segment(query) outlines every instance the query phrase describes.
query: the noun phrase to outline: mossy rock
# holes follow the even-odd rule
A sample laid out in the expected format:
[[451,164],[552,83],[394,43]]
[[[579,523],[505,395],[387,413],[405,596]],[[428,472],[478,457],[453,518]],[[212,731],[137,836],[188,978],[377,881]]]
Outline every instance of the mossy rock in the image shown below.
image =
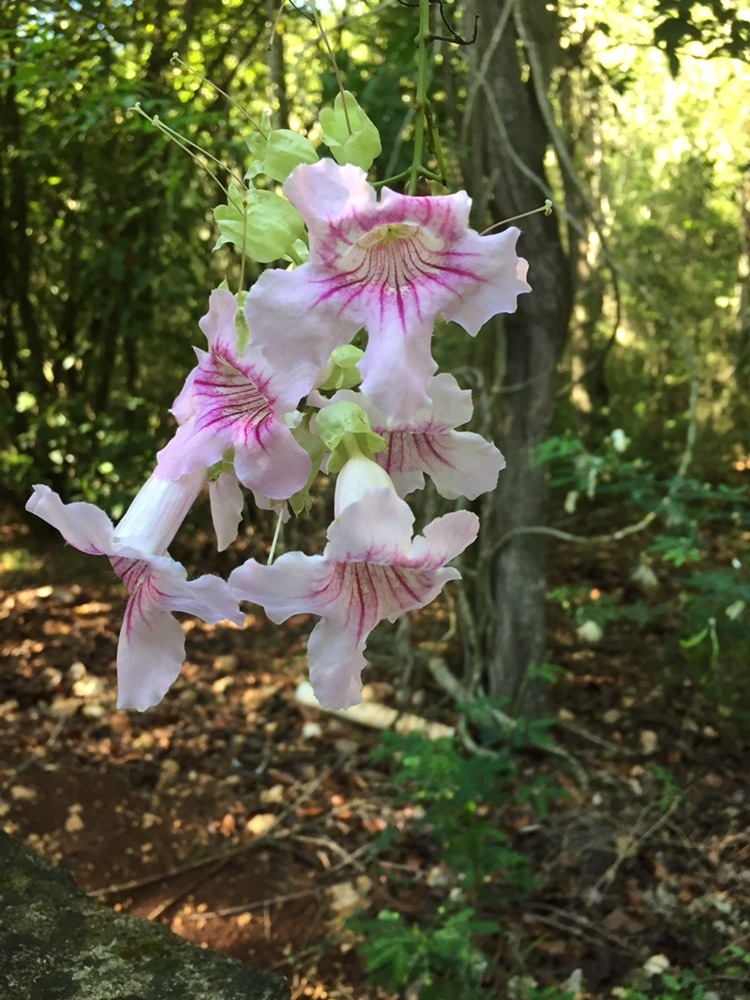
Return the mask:
[[68,872],[51,866],[0,830],[0,1000],[289,1000],[289,987],[280,977],[255,971],[236,961],[196,947],[171,932],[168,928],[115,912],[81,892]]

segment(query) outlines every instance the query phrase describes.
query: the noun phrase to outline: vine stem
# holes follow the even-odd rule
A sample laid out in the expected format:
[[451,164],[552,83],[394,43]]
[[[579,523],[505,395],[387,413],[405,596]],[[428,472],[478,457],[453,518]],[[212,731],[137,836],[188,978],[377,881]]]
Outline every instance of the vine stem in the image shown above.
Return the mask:
[[353,135],[353,131],[349,115],[346,98],[346,93],[336,57],[320,18],[318,12],[314,11],[315,24],[318,31],[325,46],[333,68],[339,92],[341,96],[345,122],[349,135]]
[[423,159],[426,119],[427,97],[427,83],[429,62],[428,57],[428,48],[430,37],[430,15],[429,0],[419,0],[419,26],[416,38],[417,50],[417,67],[416,112],[413,156],[409,174],[408,195],[412,196],[416,194],[418,182],[423,170]]

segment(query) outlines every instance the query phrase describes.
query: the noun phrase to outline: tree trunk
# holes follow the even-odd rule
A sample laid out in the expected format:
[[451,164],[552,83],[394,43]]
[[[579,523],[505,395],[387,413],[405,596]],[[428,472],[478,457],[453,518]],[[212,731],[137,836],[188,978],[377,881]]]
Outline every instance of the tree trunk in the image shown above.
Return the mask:
[[[572,294],[571,270],[556,218],[537,214],[523,220],[518,252],[529,260],[529,281],[534,291],[520,297],[517,312],[505,318],[505,367],[497,412],[497,438],[508,462],[488,512],[485,545],[495,549],[490,560],[494,618],[487,626],[485,644],[491,697],[509,699],[514,711],[535,714],[544,710],[544,688],[540,682],[528,679],[529,667],[545,662],[546,540],[543,535],[517,534],[503,542],[504,535],[515,529],[544,525],[548,489],[546,468],[532,465],[533,451],[548,435],[554,408],[556,367],[567,336]],[[474,177],[474,199],[486,203],[493,222],[537,208],[549,192],[544,163],[551,136],[536,94],[546,94],[550,68],[558,61],[558,21],[543,0],[518,0],[504,27],[498,19],[497,0],[476,0],[481,22],[477,44],[472,56],[474,85],[478,87],[468,130],[472,144],[469,178]]]

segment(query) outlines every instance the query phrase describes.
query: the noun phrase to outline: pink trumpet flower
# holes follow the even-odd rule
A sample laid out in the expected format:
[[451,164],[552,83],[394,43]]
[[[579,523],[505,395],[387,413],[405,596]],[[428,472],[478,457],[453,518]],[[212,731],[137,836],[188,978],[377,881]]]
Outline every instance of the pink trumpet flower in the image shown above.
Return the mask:
[[310,457],[295,441],[284,419],[285,415],[295,410],[299,401],[312,387],[318,369],[302,359],[291,361],[288,352],[282,360],[281,375],[252,344],[239,351],[235,323],[238,307],[232,292],[220,289],[212,292],[208,313],[200,322],[210,347],[209,353],[196,349],[198,365],[189,376],[171,411],[181,425],[168,445],[159,452],[157,471],[163,478],[174,479],[200,469],[208,469],[222,459],[229,448],[234,448],[234,469],[240,482],[258,494],[284,500],[306,485],[310,469]]
[[505,460],[496,446],[476,433],[456,431],[456,427],[466,423],[472,416],[471,392],[460,388],[454,376],[444,373],[432,378],[427,387],[429,405],[410,418],[393,420],[377,406],[361,394],[348,390],[339,391],[328,402],[315,392],[313,398],[317,404],[329,405],[345,399],[360,406],[370,419],[372,430],[383,437],[387,444],[387,450],[375,454],[374,459],[389,475],[399,495],[403,497],[424,486],[424,474],[429,475],[441,496],[451,500],[463,496],[472,500],[496,487],[499,473],[505,466]]
[[177,611],[195,615],[212,625],[227,618],[241,626],[245,620],[225,581],[208,574],[188,582],[186,570],[166,553],[167,548],[202,487],[206,475],[200,471],[171,483],[152,475],[140,491],[121,521],[115,526],[101,509],[90,503],[65,503],[47,486],[37,484],[25,508],[59,530],[69,544],[85,553],[108,556],[115,572],[125,585],[129,594],[117,650],[118,707],[145,710],[158,703],[178,676],[185,656],[184,631],[171,613]]
[[379,202],[362,169],[325,159],[315,164],[298,166],[283,188],[306,222],[310,236],[310,261],[294,270],[267,270],[251,290],[245,307],[256,345],[277,365],[290,356],[303,356],[322,368],[335,347],[348,343],[361,326],[368,330],[368,345],[359,367],[363,376],[363,392],[383,410],[402,419],[430,403],[425,389],[436,367],[431,352],[431,337],[437,316],[457,322],[472,336],[496,313],[515,311],[518,295],[531,289],[526,280],[527,262],[516,255],[517,228],[484,237],[468,228],[471,200],[465,192],[435,197],[409,197],[384,188]]
[[262,605],[273,622],[280,623],[297,613],[312,613],[322,617],[311,633],[308,648],[311,680],[318,700],[326,707],[347,708],[361,701],[361,672],[366,663],[363,653],[371,630],[384,618],[394,622],[405,611],[423,607],[434,599],[447,581],[461,578],[457,569],[445,566],[477,537],[478,518],[465,510],[447,514],[428,525],[422,535],[412,538],[413,515],[408,505],[387,487],[367,490],[360,499],[345,506],[328,530],[328,543],[322,555],[307,556],[298,552],[285,553],[272,565],[262,565],[251,559],[232,573],[229,582],[237,597]]

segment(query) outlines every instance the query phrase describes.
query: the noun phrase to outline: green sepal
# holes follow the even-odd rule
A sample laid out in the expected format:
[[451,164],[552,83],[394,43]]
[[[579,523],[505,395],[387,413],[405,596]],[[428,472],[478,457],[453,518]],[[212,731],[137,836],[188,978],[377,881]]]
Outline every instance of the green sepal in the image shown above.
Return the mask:
[[234,459],[234,448],[230,447],[225,452],[222,458],[207,470],[207,482],[212,483],[217,481],[223,473],[228,473],[235,474]]
[[311,471],[305,486],[287,500],[293,512],[296,516],[310,511],[313,502],[310,492],[312,485],[316,478],[322,461],[327,449],[319,436],[311,432],[310,425],[311,414],[308,414],[298,426],[292,429],[292,435],[295,440],[308,454],[311,460]]
[[245,174],[245,179],[251,179],[263,174],[281,183],[285,181],[297,166],[304,163],[311,164],[318,161],[318,155],[311,141],[298,133],[288,129],[278,129],[265,133],[261,131],[252,133],[245,140],[248,147],[255,158]]
[[284,256],[293,247],[296,240],[302,239],[305,231],[302,218],[292,204],[273,192],[251,188],[243,192],[235,185],[230,185],[228,204],[215,208],[214,215],[221,235],[214,246],[214,250],[228,243],[244,249],[246,256],[261,263],[268,263]]
[[362,376],[357,366],[365,352],[350,343],[333,349],[329,363],[332,371],[319,388],[325,390],[353,389],[361,382]]
[[242,356],[250,341],[250,331],[247,319],[243,308],[241,306],[236,312],[234,321],[235,325],[235,330],[237,338],[237,353]]
[[353,435],[360,451],[367,459],[372,459],[376,453],[386,450],[387,444],[383,438],[372,430],[369,418],[365,412],[353,402],[341,401],[322,409],[317,414],[315,420],[316,432],[330,454],[327,466],[328,473],[336,473],[343,467],[349,456],[345,440],[348,435]]
[[298,266],[300,266],[308,261],[310,252],[308,244],[303,239],[299,239],[294,241],[293,245],[288,250],[283,259],[288,260]]
[[[338,164],[352,164],[368,171],[382,149],[379,133],[376,127],[349,91],[336,95],[333,109],[325,108],[320,113],[320,123],[323,129],[323,141],[329,148]],[[344,108],[344,101],[352,131],[350,135]]]

